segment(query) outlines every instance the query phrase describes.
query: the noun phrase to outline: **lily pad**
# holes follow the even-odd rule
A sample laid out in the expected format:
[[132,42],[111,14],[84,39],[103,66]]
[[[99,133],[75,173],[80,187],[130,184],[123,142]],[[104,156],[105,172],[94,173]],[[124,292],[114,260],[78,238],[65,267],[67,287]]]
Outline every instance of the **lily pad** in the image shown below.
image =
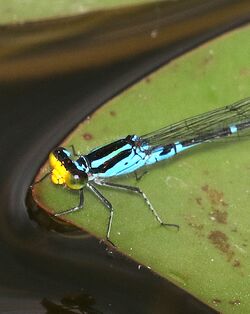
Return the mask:
[[[250,190],[249,186],[250,166],[249,152],[250,143],[247,139],[201,145],[171,159],[148,168],[148,173],[143,176],[140,181],[136,181],[133,175],[117,178],[116,182],[139,186],[147,195],[164,221],[180,225],[180,231],[159,226],[144,202],[138,195],[106,188],[100,189],[115,208],[114,218],[111,233],[111,239],[120,251],[186,290],[204,302],[224,313],[248,313],[250,309],[249,292],[250,257],[248,251],[250,239]],[[73,144],[79,153],[86,154],[92,149],[130,134],[141,135],[194,115],[229,104],[249,96],[250,76],[249,58],[250,54],[250,27],[247,26],[220,37],[178,58],[113,99],[82,122],[60,145],[68,147]],[[88,231],[99,238],[104,238],[108,221],[108,211],[90,192],[86,191],[84,209],[63,217],[67,221]],[[54,185],[49,178],[34,186],[33,197],[39,205],[52,214],[76,205],[79,201],[78,192]],[[50,170],[46,163],[38,175],[37,180]]]

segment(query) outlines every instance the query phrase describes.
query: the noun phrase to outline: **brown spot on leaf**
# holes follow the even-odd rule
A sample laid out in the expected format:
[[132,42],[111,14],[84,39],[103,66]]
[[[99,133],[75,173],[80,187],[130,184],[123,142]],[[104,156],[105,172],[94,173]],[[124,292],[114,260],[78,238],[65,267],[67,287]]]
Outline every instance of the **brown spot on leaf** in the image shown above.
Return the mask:
[[186,221],[188,225],[189,226],[194,229],[195,233],[199,236],[204,236],[203,229],[204,231],[204,225],[199,223],[200,222],[196,221],[196,218],[191,216],[190,218],[189,216],[185,218]]
[[151,82],[151,78],[150,77],[146,77],[145,80],[146,83],[150,83]]
[[200,197],[198,197],[195,199],[197,204],[200,206],[202,206],[202,198]]
[[229,304],[234,305],[240,305],[240,303],[241,303],[239,299],[234,299],[236,300],[232,300],[228,302]]
[[226,224],[227,222],[227,217],[228,215],[226,211],[222,211],[218,209],[215,209],[209,214],[211,219],[217,222],[222,224]]
[[216,298],[212,300],[212,303],[216,305],[220,304],[222,301],[219,299]]
[[226,206],[229,205],[225,203],[223,199],[224,197],[224,196],[223,192],[220,192],[215,189],[211,188],[207,185],[203,185],[205,186],[202,186],[202,191],[206,193],[208,198],[210,201],[212,205],[221,205]]
[[211,231],[209,235],[208,234],[208,238],[217,249],[227,256],[227,260],[230,262],[235,253],[234,252],[231,248],[229,243],[228,242],[228,238],[226,234],[218,230],[214,230],[216,231]]
[[84,132],[83,137],[86,141],[89,141],[93,139],[93,135],[89,133],[85,133]]
[[116,111],[110,111],[110,115],[114,117],[115,116],[117,115]]
[[197,224],[190,222],[189,221],[188,225],[197,230],[200,231],[204,228],[204,225],[200,224]]
[[240,261],[237,259],[234,260],[232,265],[234,266],[232,267],[240,267],[241,265]]

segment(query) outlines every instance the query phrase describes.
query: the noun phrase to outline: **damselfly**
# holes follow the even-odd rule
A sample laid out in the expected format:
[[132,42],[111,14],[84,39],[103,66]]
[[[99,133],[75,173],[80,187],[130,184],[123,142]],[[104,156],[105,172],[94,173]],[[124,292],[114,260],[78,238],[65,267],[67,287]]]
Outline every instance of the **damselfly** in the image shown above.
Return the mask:
[[232,138],[242,133],[250,128],[250,98],[247,98],[231,105],[189,118],[156,131],[142,136],[133,135],[129,135],[116,141],[93,150],[88,155],[76,155],[73,147],[73,154],[68,150],[62,147],[58,147],[51,152],[49,156],[51,180],[54,184],[65,185],[70,189],[79,191],[79,204],[75,207],[69,209],[55,214],[55,216],[65,215],[79,210],[83,208],[84,200],[84,193],[83,191],[85,187],[95,194],[100,201],[109,209],[109,219],[106,232],[106,238],[111,244],[110,238],[114,209],[112,205],[97,188],[97,186],[104,186],[116,189],[129,191],[139,194],[144,200],[159,224],[165,226],[171,226],[179,228],[179,225],[167,223],[162,220],[144,192],[139,187],[110,182],[109,179],[134,172],[141,168],[172,157],[188,149],[203,143],[214,141],[223,138]]

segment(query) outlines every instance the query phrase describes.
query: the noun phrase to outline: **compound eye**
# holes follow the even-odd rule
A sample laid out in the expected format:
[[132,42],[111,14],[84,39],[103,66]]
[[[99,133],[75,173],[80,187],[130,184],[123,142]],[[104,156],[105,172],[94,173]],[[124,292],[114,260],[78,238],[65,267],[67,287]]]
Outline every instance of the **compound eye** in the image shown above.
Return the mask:
[[88,180],[88,177],[86,173],[82,171],[77,171],[73,172],[68,172],[65,177],[65,182],[67,186],[71,189],[73,189],[78,190],[83,188],[86,184]]
[[59,164],[63,164],[66,162],[70,161],[70,152],[66,150],[66,149],[62,147],[59,147],[55,149],[50,153],[49,158],[50,165],[52,169],[57,167],[61,165]]
[[57,147],[57,148],[52,151],[54,152],[52,152],[59,161],[62,161],[69,158],[71,155],[71,154],[68,150],[63,147]]

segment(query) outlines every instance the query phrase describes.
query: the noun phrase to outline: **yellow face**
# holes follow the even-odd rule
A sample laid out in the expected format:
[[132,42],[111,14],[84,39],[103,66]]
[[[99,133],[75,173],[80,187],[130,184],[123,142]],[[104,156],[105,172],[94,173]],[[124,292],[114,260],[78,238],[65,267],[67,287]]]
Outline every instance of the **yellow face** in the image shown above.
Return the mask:
[[52,170],[51,175],[51,179],[54,184],[65,184],[65,178],[68,172],[62,162],[58,160],[55,156],[53,152],[51,152],[49,156],[49,160],[50,166]]
[[70,158],[70,154],[65,148],[59,148],[50,153],[49,157],[49,161],[51,169],[52,169],[51,174],[51,181],[55,184],[60,184],[60,185],[64,184],[71,189],[78,190],[83,188],[88,180],[87,174],[83,171],[77,169],[76,164]]

